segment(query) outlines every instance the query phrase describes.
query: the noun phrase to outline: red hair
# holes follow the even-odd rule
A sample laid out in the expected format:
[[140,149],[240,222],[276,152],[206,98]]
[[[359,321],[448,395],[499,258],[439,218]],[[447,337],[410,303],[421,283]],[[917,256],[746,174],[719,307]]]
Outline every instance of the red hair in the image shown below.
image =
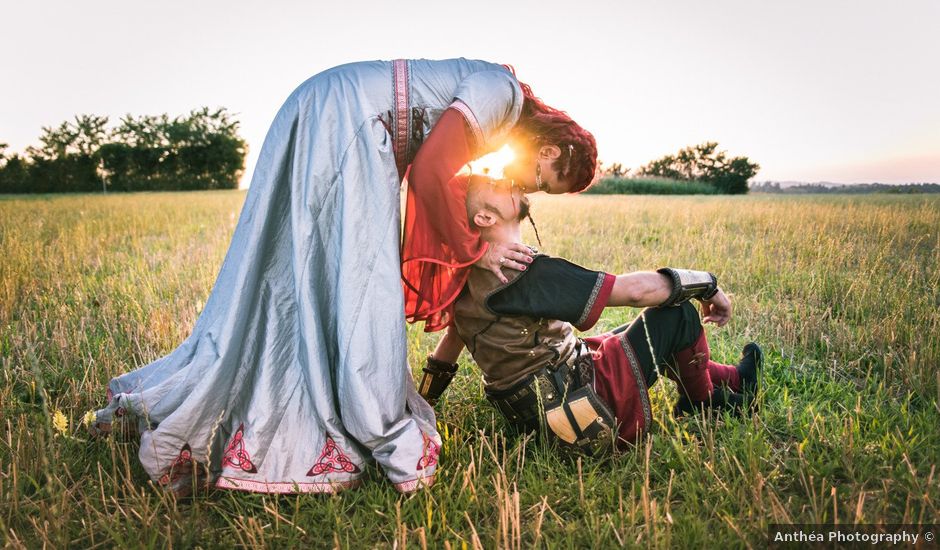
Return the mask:
[[519,82],[524,95],[524,100],[521,115],[514,129],[515,133],[524,140],[534,140],[536,147],[543,145],[557,145],[561,150],[561,155],[553,162],[553,166],[563,179],[571,183],[570,193],[581,192],[594,181],[597,163],[597,148],[594,136],[578,124],[564,112],[547,105],[538,98],[527,84]]

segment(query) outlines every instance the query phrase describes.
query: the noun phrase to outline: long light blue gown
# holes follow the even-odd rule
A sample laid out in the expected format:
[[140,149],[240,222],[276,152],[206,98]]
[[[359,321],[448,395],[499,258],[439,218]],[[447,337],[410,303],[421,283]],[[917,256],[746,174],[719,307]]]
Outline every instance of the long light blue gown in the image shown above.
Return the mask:
[[96,422],[107,423],[122,415],[141,431],[140,461],[151,478],[170,490],[182,491],[192,483],[192,464],[201,463],[215,487],[262,492],[330,492],[357,484],[368,462],[374,459],[401,492],[432,483],[441,443],[432,409],[417,395],[407,360],[403,298],[400,283],[400,172],[448,105],[459,109],[484,144],[500,138],[518,121],[523,97],[516,78],[503,66],[482,61],[455,59],[363,62],[340,66],[313,76],[298,87],[280,109],[266,137],[234,235],[218,277],[191,336],[169,355],[109,381],[109,405],[96,413]]

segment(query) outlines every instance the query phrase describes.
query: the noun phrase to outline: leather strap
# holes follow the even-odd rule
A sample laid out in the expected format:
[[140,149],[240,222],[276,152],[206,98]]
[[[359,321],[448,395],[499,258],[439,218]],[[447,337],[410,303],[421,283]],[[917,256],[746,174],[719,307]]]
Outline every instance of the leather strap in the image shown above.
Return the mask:
[[393,121],[394,154],[400,179],[404,178],[408,163],[409,139],[411,135],[409,129],[410,117],[409,74],[408,61],[404,59],[397,59],[392,62],[395,110]]

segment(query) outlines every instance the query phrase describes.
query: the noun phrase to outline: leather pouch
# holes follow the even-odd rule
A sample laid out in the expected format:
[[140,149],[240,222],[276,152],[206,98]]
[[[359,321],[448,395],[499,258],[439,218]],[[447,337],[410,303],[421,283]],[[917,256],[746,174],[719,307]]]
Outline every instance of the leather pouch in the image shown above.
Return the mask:
[[545,410],[546,422],[562,447],[582,452],[593,456],[610,452],[615,446],[615,418],[608,407],[590,386],[584,386],[569,392],[563,402]]

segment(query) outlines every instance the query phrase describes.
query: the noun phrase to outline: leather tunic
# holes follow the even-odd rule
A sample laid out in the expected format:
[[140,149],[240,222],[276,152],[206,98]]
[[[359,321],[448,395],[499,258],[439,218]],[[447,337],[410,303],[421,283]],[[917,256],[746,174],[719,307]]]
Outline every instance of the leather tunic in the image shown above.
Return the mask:
[[508,388],[529,374],[547,366],[570,361],[575,351],[578,340],[568,322],[527,316],[498,314],[489,307],[487,299],[517,281],[527,273],[507,270],[508,283],[504,284],[491,271],[473,268],[463,292],[456,302],[454,323],[458,333],[484,374],[484,380],[488,389],[499,390]]

